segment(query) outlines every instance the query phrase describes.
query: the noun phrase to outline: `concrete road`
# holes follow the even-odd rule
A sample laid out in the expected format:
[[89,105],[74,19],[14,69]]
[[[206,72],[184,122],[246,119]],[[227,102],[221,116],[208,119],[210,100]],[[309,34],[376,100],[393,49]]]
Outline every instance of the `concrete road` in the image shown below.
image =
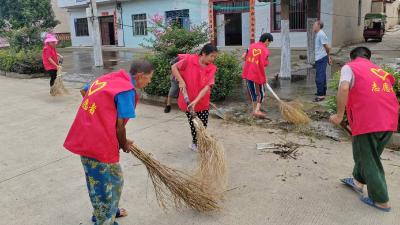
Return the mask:
[[[383,156],[393,211],[389,213],[383,213],[361,203],[357,194],[339,183],[339,178],[351,176],[352,164],[351,144],[347,142],[340,143],[325,139],[319,140],[309,137],[286,133],[282,131],[227,123],[220,120],[211,119],[209,130],[223,142],[226,150],[230,173],[229,190],[221,212],[207,215],[202,215],[187,209],[180,211],[171,210],[167,213],[162,212],[156,203],[153,190],[145,168],[130,155],[122,154],[121,161],[125,176],[125,185],[120,205],[129,210],[129,217],[117,220],[122,225],[303,225],[319,224],[328,225],[394,225],[400,223],[400,155],[395,152],[386,151]],[[72,95],[54,98],[48,95],[48,80],[18,80],[0,77],[0,219],[0,225],[89,225],[92,211],[85,185],[83,170],[78,156],[74,155],[63,149],[62,144],[80,102],[80,97],[77,90],[69,84]],[[167,165],[188,171],[192,170],[196,162],[196,155],[187,149],[190,142],[189,129],[184,114],[176,111],[169,114],[162,113],[162,108],[150,105],[142,104],[137,107],[137,118],[128,125],[128,135],[147,151],[153,153],[155,157]],[[283,159],[272,153],[257,151],[254,146],[260,142],[283,143],[289,140],[306,146],[300,147],[297,159]]]

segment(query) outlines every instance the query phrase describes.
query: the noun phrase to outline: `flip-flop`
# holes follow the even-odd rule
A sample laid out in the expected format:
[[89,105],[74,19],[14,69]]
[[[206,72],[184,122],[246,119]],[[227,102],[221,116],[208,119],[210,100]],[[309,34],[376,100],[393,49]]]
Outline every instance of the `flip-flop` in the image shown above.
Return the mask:
[[363,194],[363,189],[356,186],[354,182],[354,179],[352,178],[346,178],[339,180],[344,184],[351,188],[355,191],[360,194]]
[[[121,215],[120,209],[119,207],[116,214],[116,218],[119,218],[127,216],[128,215]],[[97,221],[95,216],[93,215],[91,220],[93,220],[91,221],[95,223]]]
[[375,208],[384,212],[390,212],[391,210],[390,206],[389,208],[383,208],[377,205],[376,204],[373,200],[368,197],[361,197],[361,199],[360,200],[366,204]]
[[325,97],[321,98],[320,97],[316,97],[313,101],[314,102],[320,102],[325,100]]

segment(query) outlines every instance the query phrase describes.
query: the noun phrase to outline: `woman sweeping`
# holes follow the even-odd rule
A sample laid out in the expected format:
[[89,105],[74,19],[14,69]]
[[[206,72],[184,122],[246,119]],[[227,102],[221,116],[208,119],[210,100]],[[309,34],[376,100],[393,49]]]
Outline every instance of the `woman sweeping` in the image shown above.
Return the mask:
[[[179,108],[187,114],[192,136],[192,142],[190,149],[197,152],[197,142],[196,129],[193,123],[193,115],[189,112],[192,108],[197,116],[206,128],[208,122],[210,99],[212,86],[214,85],[214,77],[217,70],[216,66],[213,64],[218,54],[217,48],[211,44],[206,44],[202,49],[199,55],[193,54],[187,55],[181,60],[172,66],[172,75],[178,80],[181,93],[179,96],[178,101]],[[184,99],[184,95],[188,95],[190,102],[188,106]]]
[[45,44],[42,53],[42,60],[44,67],[45,71],[49,74],[50,78],[50,87],[54,85],[55,80],[57,77],[57,72],[61,67],[59,63],[59,57],[63,59],[63,56],[57,53],[56,46],[58,42],[58,41],[55,35],[51,34],[47,34],[44,43]]
[[115,221],[115,217],[127,216],[127,211],[118,207],[123,185],[123,179],[122,172],[119,162],[119,150],[122,149],[126,152],[129,152],[129,147],[134,143],[126,138],[126,134],[125,125],[130,118],[135,118],[135,109],[138,97],[134,88],[144,88],[151,80],[153,72],[153,67],[148,61],[142,60],[137,60],[132,63],[129,75],[124,69],[101,76],[81,91],[83,99],[75,119],[71,127],[64,144],[65,148],[74,153],[80,155],[85,173],[90,200],[94,210],[92,220],[97,225],[118,225]]

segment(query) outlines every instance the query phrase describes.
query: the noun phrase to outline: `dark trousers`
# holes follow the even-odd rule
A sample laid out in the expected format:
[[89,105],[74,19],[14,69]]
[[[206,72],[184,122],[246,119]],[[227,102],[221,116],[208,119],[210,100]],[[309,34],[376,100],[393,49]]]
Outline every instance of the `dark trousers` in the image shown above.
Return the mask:
[[328,62],[328,56],[325,56],[325,57],[315,62],[316,70],[316,78],[315,80],[317,88],[317,96],[324,96],[326,95],[327,87],[327,83],[326,70]]
[[355,164],[353,171],[353,177],[359,182],[367,185],[368,192],[368,196],[375,202],[381,203],[385,203],[389,201],[389,200],[384,170],[381,162],[380,157],[383,152],[385,146],[388,142],[392,136],[393,132],[377,132],[355,136],[353,138],[353,156]]
[[48,70],[47,72],[50,76],[50,87],[54,85],[55,80],[57,76],[57,70]]
[[[192,137],[192,143],[197,145],[197,136],[196,129],[194,125],[193,120],[194,119],[190,112],[186,112],[187,118],[188,116],[188,121],[190,126]],[[209,112],[208,110],[203,110],[205,111],[196,112],[197,116],[202,122],[205,127],[207,127],[208,122]]]

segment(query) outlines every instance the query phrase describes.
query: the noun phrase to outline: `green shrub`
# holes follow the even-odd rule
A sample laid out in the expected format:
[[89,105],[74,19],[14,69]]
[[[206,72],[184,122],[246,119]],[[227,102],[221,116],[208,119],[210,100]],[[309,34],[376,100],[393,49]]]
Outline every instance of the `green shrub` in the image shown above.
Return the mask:
[[10,51],[6,50],[1,50],[0,53],[0,70],[5,71],[11,72],[14,65],[16,61],[16,59],[15,55],[10,53]]
[[220,53],[215,62],[216,67],[217,66],[218,70],[215,77],[215,85],[212,90],[212,101],[219,101],[223,100],[232,93],[235,87],[240,84],[241,78],[241,63],[237,54],[231,53]]
[[146,93],[153,95],[161,96],[165,96],[168,94],[170,86],[170,81],[171,69],[170,60],[167,58],[157,54],[158,55],[151,55],[147,56],[147,60],[149,60],[152,64],[154,68],[154,72],[152,80],[152,82],[144,89]]
[[396,69],[388,65],[382,65],[382,69],[391,74],[394,76],[396,81],[393,87],[397,97],[399,100],[400,102],[400,87],[399,83],[400,79],[400,71],[396,71]]
[[18,52],[14,52],[13,50],[0,50],[0,70],[8,72],[14,72],[22,74],[29,74],[40,73],[44,72],[41,56],[41,52],[38,48],[33,50],[22,50]]

